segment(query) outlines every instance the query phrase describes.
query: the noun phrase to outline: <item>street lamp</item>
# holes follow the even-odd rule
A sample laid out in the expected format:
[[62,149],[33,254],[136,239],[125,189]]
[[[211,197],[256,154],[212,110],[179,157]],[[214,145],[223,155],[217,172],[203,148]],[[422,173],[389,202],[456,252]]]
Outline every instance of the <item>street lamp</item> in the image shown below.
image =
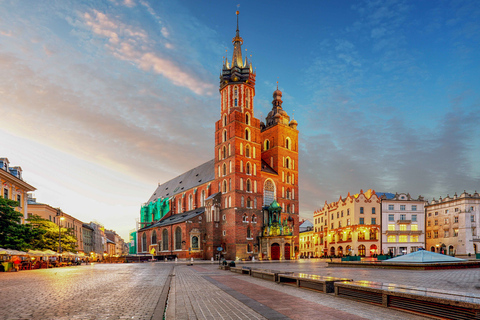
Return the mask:
[[59,229],[59,238],[58,253],[60,254],[62,252],[61,247],[61,220],[62,222],[65,218],[62,216],[61,215],[61,210],[59,209],[57,209],[57,216],[59,220],[58,219]]

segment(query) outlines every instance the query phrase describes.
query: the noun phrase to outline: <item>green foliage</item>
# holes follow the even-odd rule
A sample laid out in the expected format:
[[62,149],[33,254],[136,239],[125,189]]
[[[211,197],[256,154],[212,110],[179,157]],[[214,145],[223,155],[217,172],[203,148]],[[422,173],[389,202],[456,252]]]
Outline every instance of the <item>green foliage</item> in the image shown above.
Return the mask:
[[[59,231],[59,226],[48,220],[43,219],[38,216],[33,216],[28,219],[29,224],[21,224],[21,220],[22,214],[14,210],[19,204],[15,201],[0,197],[0,247],[17,250],[26,251],[30,249],[39,250],[49,249],[54,251],[58,251]],[[73,233],[73,229],[65,228],[61,228],[61,245],[63,251],[76,252],[76,238]]]
[[[33,215],[27,220],[34,231],[37,232],[38,237],[33,237],[30,242],[31,246],[37,250],[43,250],[48,249],[54,251],[58,251],[59,237],[59,228],[57,224],[48,220],[43,219],[37,215]],[[69,228],[65,228],[61,227],[61,241],[62,252],[70,251],[71,252],[76,252],[76,246],[77,240],[73,233],[73,229]]]
[[32,237],[32,232],[31,228],[21,224],[21,220],[22,214],[13,209],[18,206],[18,202],[0,197],[0,247],[18,250],[26,250],[30,249],[29,239]]

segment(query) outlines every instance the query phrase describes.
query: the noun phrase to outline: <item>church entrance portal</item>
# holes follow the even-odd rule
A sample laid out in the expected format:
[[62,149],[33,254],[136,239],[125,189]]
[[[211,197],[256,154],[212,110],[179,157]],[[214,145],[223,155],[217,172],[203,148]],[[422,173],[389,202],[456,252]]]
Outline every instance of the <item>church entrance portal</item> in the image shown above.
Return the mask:
[[277,243],[273,243],[271,246],[271,260],[280,260],[280,245]]
[[284,251],[284,256],[286,260],[290,260],[290,245],[291,244],[287,243],[286,242]]

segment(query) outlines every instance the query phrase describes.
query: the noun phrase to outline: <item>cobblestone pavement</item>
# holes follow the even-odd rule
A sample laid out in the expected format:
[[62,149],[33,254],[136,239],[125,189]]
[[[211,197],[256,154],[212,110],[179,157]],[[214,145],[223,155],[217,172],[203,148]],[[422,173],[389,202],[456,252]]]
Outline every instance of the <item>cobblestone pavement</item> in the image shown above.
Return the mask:
[[173,266],[148,263],[141,264],[101,264],[50,269],[42,269],[8,273],[0,273],[0,319],[151,319],[153,313],[160,297],[163,286]]
[[[158,262],[135,264],[98,264],[83,266],[4,273],[0,273],[0,320],[15,319],[161,319],[164,312],[162,301],[168,291],[166,319],[363,319],[423,319],[410,314],[354,301],[291,286],[220,270],[217,264],[199,263],[189,266],[185,262],[171,263]],[[455,291],[479,293],[480,283],[480,269],[422,271],[346,268],[327,268],[324,261],[306,260],[295,262],[244,263],[249,266],[254,267],[350,278],[357,280],[368,280],[419,286]]]
[[[394,320],[413,319],[424,319],[424,318],[407,313],[340,298],[328,294],[324,294],[313,291],[238,274],[228,271],[219,270],[217,265],[207,265],[184,266],[175,267],[175,281],[183,281],[183,286],[177,286],[175,296],[181,291],[187,292],[194,279],[204,278],[225,292],[220,294],[228,293],[268,319],[347,319],[351,320],[358,319],[390,319]],[[169,308],[175,308],[169,305],[167,309],[167,319],[232,319],[219,317],[203,315],[195,317],[178,317],[178,313],[172,318],[173,314],[169,314]],[[276,269],[280,266],[286,268],[293,267],[299,263],[271,263],[261,266],[248,264],[251,266]],[[196,294],[203,295],[215,289],[204,282],[200,282],[203,289]],[[174,307],[178,310],[179,306]]]

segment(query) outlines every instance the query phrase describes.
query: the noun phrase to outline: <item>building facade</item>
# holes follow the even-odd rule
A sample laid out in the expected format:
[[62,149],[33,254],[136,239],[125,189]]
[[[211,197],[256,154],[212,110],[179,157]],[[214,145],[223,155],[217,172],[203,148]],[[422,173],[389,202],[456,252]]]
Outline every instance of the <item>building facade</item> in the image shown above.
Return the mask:
[[420,196],[416,199],[412,198],[410,194],[398,193],[396,194],[385,194],[381,196],[382,214],[382,253],[386,254],[390,253],[394,256],[407,254],[416,251],[425,246],[425,205],[426,201]]
[[91,259],[95,261],[103,261],[104,257],[104,256],[107,252],[106,238],[105,236],[104,229],[103,225],[100,224],[96,222],[90,222],[89,225],[92,230],[93,228],[92,239],[92,245],[93,249],[91,253],[90,254]]
[[84,223],[82,226],[83,242],[84,248],[84,252],[86,256],[91,257],[94,251],[93,242],[93,235],[94,229],[88,224]]
[[21,224],[23,224],[28,217],[28,197],[27,193],[36,190],[34,187],[24,181],[22,175],[22,171],[21,167],[17,166],[11,167],[8,158],[0,158],[0,180],[1,184],[0,188],[1,194],[0,194],[3,198],[12,200],[17,201],[19,205],[14,209],[22,214]]
[[314,229],[313,225],[310,221],[306,220],[300,224],[299,229],[299,258],[310,258],[317,257],[318,255],[315,250],[318,245],[319,239]]
[[254,112],[255,85],[256,75],[250,62],[242,57],[241,46],[244,40],[240,37],[237,15],[237,28],[233,43],[233,54],[231,62],[224,60],[220,78],[220,109],[219,119],[215,124],[215,146],[213,159],[159,186],[141,210],[140,228],[137,233],[138,252],[151,253],[160,256],[174,255],[181,258],[197,258],[206,259],[222,257],[228,259],[247,259],[255,257],[262,259],[290,259],[298,255],[298,227],[298,137],[297,122],[290,118],[282,106],[282,92],[277,88],[273,95],[272,109],[263,122],[256,118]]
[[448,196],[437,200],[433,200],[425,205],[426,217],[426,249],[435,252],[453,255],[472,255],[476,253],[480,253],[480,235],[479,231],[480,225],[480,196],[478,192],[470,194],[465,191],[459,196],[455,193],[453,197]]
[[340,197],[339,200],[331,203],[326,202],[323,208],[314,212],[314,229],[318,235],[323,246],[323,256],[342,256],[347,255],[370,256],[380,253],[381,248],[380,243],[380,238],[381,200],[372,189],[364,193],[362,189],[359,194],[352,195],[348,194],[345,198]]
[[83,226],[83,222],[57,208],[53,208],[51,205],[36,202],[36,198],[29,197],[28,204],[29,204],[28,211],[28,216],[36,215],[41,217],[43,219],[51,221],[64,228],[70,229],[71,233],[76,239],[76,249],[78,253],[84,253]]

